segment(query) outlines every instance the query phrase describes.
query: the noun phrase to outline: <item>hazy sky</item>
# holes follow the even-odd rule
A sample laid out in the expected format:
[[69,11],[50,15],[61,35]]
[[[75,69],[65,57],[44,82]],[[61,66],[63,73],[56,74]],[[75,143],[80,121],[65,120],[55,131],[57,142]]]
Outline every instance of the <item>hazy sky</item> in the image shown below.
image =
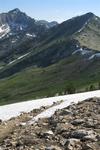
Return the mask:
[[55,21],[61,22],[68,19],[69,18],[89,12],[92,12],[99,16],[100,16],[100,0],[0,0],[0,13],[2,12],[6,12],[10,10],[15,8],[19,8],[20,10],[25,12],[30,16],[36,19],[44,19],[50,21],[57,20]]

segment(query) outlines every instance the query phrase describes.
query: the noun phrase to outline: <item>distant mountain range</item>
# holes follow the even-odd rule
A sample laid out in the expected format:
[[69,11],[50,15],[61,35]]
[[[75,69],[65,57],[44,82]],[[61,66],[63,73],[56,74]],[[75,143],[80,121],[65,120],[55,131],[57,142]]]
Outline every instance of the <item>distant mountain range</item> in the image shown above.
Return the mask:
[[59,24],[55,21],[51,22],[48,22],[44,20],[36,20],[28,16],[22,12],[18,8],[5,13],[0,14],[0,79],[1,77],[0,86],[0,91],[1,103],[8,102],[13,102],[21,100],[26,100],[34,98],[48,96],[52,96],[59,93],[64,93],[71,84],[78,90],[83,90],[89,87],[92,83],[97,89],[97,85],[100,80],[99,74],[100,72],[100,18],[96,16],[90,12],[81,16],[78,16],[63,22],[64,23]]
[[21,46],[22,45],[28,41],[31,45],[30,41],[34,41],[31,43],[34,44],[36,40],[38,40],[49,28],[54,26],[57,25],[57,22],[52,22],[50,23],[46,21],[36,21],[36,20],[31,18],[24,13],[22,12],[18,9],[14,9],[14,10],[7,12],[9,13],[4,13],[0,14],[0,47],[1,51],[0,54],[0,58],[4,57],[5,59],[5,53],[7,57],[9,56],[11,60],[10,54],[13,57],[14,54],[18,54],[25,53],[32,45],[31,46],[27,45],[26,49],[24,46],[24,50],[20,50]]

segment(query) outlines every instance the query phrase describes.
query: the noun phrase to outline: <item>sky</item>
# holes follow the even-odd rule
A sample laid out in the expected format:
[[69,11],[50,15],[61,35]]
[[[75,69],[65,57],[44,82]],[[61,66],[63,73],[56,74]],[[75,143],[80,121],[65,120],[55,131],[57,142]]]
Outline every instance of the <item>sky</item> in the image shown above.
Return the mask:
[[88,12],[92,12],[98,16],[100,16],[100,0],[0,0],[0,13],[5,12],[9,12],[7,11],[11,10],[15,8],[19,8],[22,11],[26,13],[27,15],[32,17],[33,18],[41,20],[54,21],[58,21],[59,23],[64,21],[72,17],[76,17],[75,16],[84,14]]

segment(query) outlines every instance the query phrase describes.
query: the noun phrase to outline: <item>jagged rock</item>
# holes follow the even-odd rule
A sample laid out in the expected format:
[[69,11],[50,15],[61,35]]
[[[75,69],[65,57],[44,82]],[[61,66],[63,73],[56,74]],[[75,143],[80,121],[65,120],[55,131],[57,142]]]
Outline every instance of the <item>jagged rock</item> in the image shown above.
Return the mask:
[[1,125],[2,121],[0,118],[0,123]]
[[84,123],[84,119],[77,119],[75,120],[74,120],[70,123],[74,125],[79,125],[83,123]]
[[65,149],[66,148],[68,150],[82,150],[81,144],[80,140],[76,139],[68,139],[66,143]]
[[67,109],[63,109],[65,110],[59,110],[54,113],[57,115],[63,116],[66,115],[71,115],[73,113]]
[[60,140],[60,142],[61,146],[65,146],[65,145],[67,141],[68,140],[62,137]]
[[34,138],[34,136],[28,136],[30,135],[23,137],[21,141],[22,141],[23,145],[27,145],[25,146],[31,145],[35,145],[39,143],[38,139]]
[[71,133],[71,137],[74,138],[85,140],[95,140],[96,138],[96,133],[92,131],[94,130],[92,130],[88,131],[83,129],[84,130],[80,130],[74,131]]
[[68,123],[64,124],[65,123],[59,123],[58,125],[57,123],[56,132],[57,133],[59,133],[57,134],[68,131],[70,129],[74,129],[74,126],[72,124]]
[[27,124],[25,122],[21,122],[20,125],[21,126],[25,126]]
[[5,140],[5,144],[7,148],[8,147],[12,146],[11,140],[9,138]]
[[91,118],[91,119],[86,120],[85,124],[84,125],[85,127],[90,128],[100,128],[100,125],[99,125],[97,120]]
[[43,130],[39,132],[38,136],[41,138],[51,139],[52,137],[53,135],[54,137],[54,133],[50,130],[44,130],[43,132]]
[[45,150],[61,150],[61,148],[57,146],[49,146],[51,147],[46,147]]
[[88,135],[83,137],[84,142],[85,141],[89,140],[87,141],[92,141],[93,142],[97,141],[97,134],[96,133],[92,131],[88,131]]
[[82,149],[85,150],[99,150],[100,148],[100,144],[96,143],[96,144],[93,142],[89,143],[87,143],[83,144],[83,145]]

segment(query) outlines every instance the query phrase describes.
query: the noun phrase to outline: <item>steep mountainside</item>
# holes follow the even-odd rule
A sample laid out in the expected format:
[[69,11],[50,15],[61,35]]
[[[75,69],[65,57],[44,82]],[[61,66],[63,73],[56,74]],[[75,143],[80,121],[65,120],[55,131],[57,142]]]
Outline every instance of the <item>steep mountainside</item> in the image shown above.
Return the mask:
[[84,24],[83,28],[78,31],[75,36],[75,39],[78,40],[81,46],[88,47],[88,48],[100,51],[100,41],[99,43],[100,39],[100,18],[94,15],[93,15],[91,19],[90,19]]
[[[92,13],[88,13],[84,15],[75,17],[64,22],[60,24],[58,24],[55,22],[39,21],[32,19],[25,14],[21,12],[17,9],[14,10],[5,15],[10,16],[5,18],[9,25],[10,32],[1,39],[0,44],[0,54],[1,58],[0,65],[0,78],[5,79],[0,81],[0,90],[1,102],[9,100],[14,101],[21,100],[25,100],[38,97],[48,96],[52,96],[58,93],[64,93],[70,84],[74,85],[77,90],[82,90],[89,87],[91,84],[95,84],[96,88],[98,83],[100,80],[99,74],[100,72],[100,52],[99,54],[100,46],[100,36],[99,32],[100,24],[100,18],[96,16]],[[12,46],[11,42],[12,38],[16,38],[19,37],[19,38]],[[13,20],[13,15],[17,16]],[[4,21],[0,21],[4,23],[5,19],[0,19]],[[17,29],[14,24],[18,25]],[[2,33],[2,28],[0,30]],[[9,44],[9,48],[7,48]],[[11,33],[11,35],[8,34]]]
[[[31,47],[35,47],[34,46],[36,43],[45,32],[47,32],[48,28],[52,27],[57,25],[58,24],[54,22],[54,25],[51,21],[51,23],[46,22],[42,23],[44,24],[36,23],[40,21],[37,21],[31,18],[24,13],[22,12],[18,9],[14,9],[14,10],[7,12],[9,13],[4,13],[0,14],[0,54],[1,64],[4,63],[8,63],[14,59],[15,59],[21,55],[23,55],[28,52]],[[48,24],[48,27],[47,26]]]
[[[90,37],[89,41],[95,44],[91,44],[91,46],[85,46],[86,42],[82,44],[82,42],[81,38],[79,38],[84,32],[84,30],[86,30],[89,28],[86,26],[90,26],[90,23],[92,27],[92,24],[93,20],[95,21],[96,16],[95,15],[91,13],[84,14],[86,15],[76,17],[64,22],[63,23],[48,30],[48,32],[46,32],[42,38],[40,38],[39,42],[36,41],[37,44],[33,46],[34,45],[30,45],[33,47],[29,50],[26,45],[23,45],[22,50],[26,48],[25,47],[27,48],[27,52],[31,52],[30,53],[26,53],[25,57],[22,56],[23,59],[18,59],[18,60],[14,58],[10,63],[12,64],[4,68],[0,71],[4,73],[7,68],[7,70],[6,72],[9,72],[10,70],[10,75],[16,72],[23,70],[23,69],[31,66],[38,67],[46,67],[50,65],[58,62],[64,58],[66,58],[74,54],[78,54],[83,56],[90,60],[90,59],[95,58],[100,56],[100,55],[96,50],[98,49],[94,46],[96,45],[94,40]],[[98,30],[99,23],[96,22],[96,24],[94,28],[92,29],[93,34],[97,29]],[[84,36],[84,40],[87,40],[87,36]],[[92,37],[96,38],[96,34],[94,34],[94,37],[92,34]],[[98,40],[99,42],[99,38],[100,38],[98,33]],[[86,33],[88,34],[89,32],[88,30]],[[4,74],[0,75],[1,76],[3,76],[5,73]],[[97,44],[98,46],[99,48],[99,44]],[[96,42],[98,42],[97,41],[95,38]],[[98,20],[100,20],[99,17]],[[32,44],[32,42],[29,43]]]

